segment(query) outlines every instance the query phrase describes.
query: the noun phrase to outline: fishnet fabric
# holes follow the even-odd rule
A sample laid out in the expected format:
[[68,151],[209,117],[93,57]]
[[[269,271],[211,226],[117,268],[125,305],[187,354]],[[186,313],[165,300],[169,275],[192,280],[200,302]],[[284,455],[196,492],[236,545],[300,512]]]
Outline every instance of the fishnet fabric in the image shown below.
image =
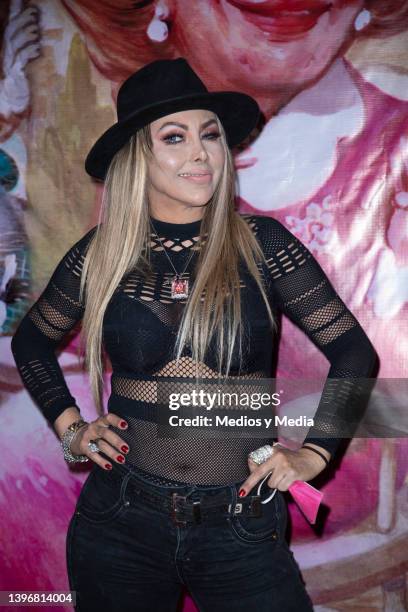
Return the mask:
[[[248,476],[247,452],[273,440],[256,438],[211,439],[195,438],[166,439],[158,437],[154,414],[161,404],[160,388],[167,382],[172,391],[183,392],[193,385],[197,364],[201,381],[216,379],[218,369],[216,345],[211,341],[204,363],[196,364],[187,345],[177,368],[173,353],[175,336],[186,301],[171,299],[170,283],[173,273],[163,248],[167,251],[176,269],[183,270],[193,249],[194,253],[183,275],[192,285],[194,281],[196,257],[205,238],[200,241],[200,221],[187,224],[171,224],[155,220],[156,235],[152,232],[150,241],[152,270],[147,276],[134,269],[121,280],[109,304],[104,317],[103,340],[113,368],[108,410],[128,420],[129,428],[119,432],[131,449],[126,461],[157,482],[170,483],[224,484],[241,481]],[[330,367],[316,415],[314,427],[310,429],[307,438],[333,453],[339,444],[339,425],[351,417],[356,421],[359,417],[359,378],[369,376],[374,364],[376,354],[361,326],[339,297],[316,260],[304,245],[276,219],[244,213],[244,218],[262,246],[267,263],[258,265],[274,312],[279,310],[297,325],[329,360]],[[95,231],[95,226],[62,257],[45,290],[21,322],[12,340],[12,351],[23,382],[51,425],[68,406],[78,406],[66,384],[55,353],[60,342],[82,318],[85,306],[79,302],[79,286],[86,249]],[[243,378],[249,382],[270,377],[275,343],[270,329],[265,306],[253,280],[243,272],[240,282],[243,318],[242,362],[239,358],[238,347],[234,345],[230,376],[238,380]]]
[[[255,447],[254,440],[250,438],[223,440],[218,439],[214,440],[201,437],[185,439],[180,438],[168,439],[159,437],[156,424],[149,421],[142,421],[134,417],[127,416],[129,426],[126,432],[126,439],[132,451],[132,463],[145,473],[145,477],[150,481],[152,475],[155,483],[160,478],[159,484],[180,484],[188,482],[201,485],[233,483],[242,481],[243,475],[248,473],[247,456],[253,449],[271,442],[270,438],[257,438]],[[123,436],[122,429],[119,434]]]
[[67,385],[55,354],[55,350],[64,337],[72,330],[82,317],[85,306],[79,302],[79,286],[86,247],[96,228],[92,229],[78,241],[65,255],[58,264],[43,292],[21,321],[12,339],[11,348],[23,383],[43,412],[48,421],[52,423],[68,407],[75,406],[79,408]]
[[[270,274],[269,283],[271,300],[278,305],[281,311],[304,332],[326,357],[330,363],[330,367],[319,405],[314,418],[314,425],[309,431],[306,440],[314,442],[334,453],[339,443],[339,433],[347,431],[347,426],[360,420],[363,412],[367,386],[363,379],[372,375],[376,360],[376,353],[371,343],[357,320],[337,294],[318,262],[303,244],[288,230],[276,220],[265,222],[263,217],[259,222],[262,227],[260,235]],[[333,436],[332,439],[319,438],[323,435]]]
[[[111,389],[114,394],[130,399],[143,402],[154,403],[162,402],[164,398],[170,393],[189,393],[198,386],[194,383],[190,382],[180,382],[177,378],[166,382],[163,379],[147,381],[128,378],[121,376],[112,376]],[[249,383],[247,375],[243,376],[236,376],[233,380],[240,380],[246,383],[238,386],[233,384],[229,385],[224,383],[221,390],[225,393],[234,393],[239,389],[240,393],[252,393],[259,392],[259,386]],[[193,378],[195,370],[195,362],[190,358],[184,358],[180,361],[184,362],[181,372],[179,368],[179,377],[188,378]],[[199,385],[199,389],[201,389],[205,392],[209,392],[213,391],[213,385],[205,385],[205,379],[208,378],[218,379],[218,373],[208,368],[203,364],[205,373]],[[171,376],[175,373],[176,362],[174,360],[153,375],[156,377]],[[250,374],[253,380],[265,378],[264,372],[255,372]]]

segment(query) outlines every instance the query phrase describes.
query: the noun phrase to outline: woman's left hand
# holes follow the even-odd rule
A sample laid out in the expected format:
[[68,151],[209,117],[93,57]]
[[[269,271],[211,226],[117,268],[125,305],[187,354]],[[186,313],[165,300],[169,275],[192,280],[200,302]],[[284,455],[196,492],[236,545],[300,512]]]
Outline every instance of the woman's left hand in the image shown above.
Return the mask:
[[[273,448],[273,454],[263,463],[260,466],[248,458],[248,463],[251,474],[242,485],[240,490],[241,498],[245,496],[266,476],[268,472],[273,471],[269,478],[266,482],[270,488],[276,488],[281,491],[286,491],[294,481],[298,480],[305,481],[309,481],[319,474],[326,466],[325,461],[315,453],[303,448],[293,451],[276,444]],[[328,459],[331,455],[326,451]],[[245,495],[241,493],[242,489],[245,491]],[[325,452],[322,448],[318,450]]]

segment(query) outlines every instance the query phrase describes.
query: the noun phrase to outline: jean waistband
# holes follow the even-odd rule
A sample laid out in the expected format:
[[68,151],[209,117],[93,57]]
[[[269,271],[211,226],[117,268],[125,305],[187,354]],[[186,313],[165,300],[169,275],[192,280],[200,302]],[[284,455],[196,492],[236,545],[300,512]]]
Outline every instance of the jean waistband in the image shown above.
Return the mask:
[[99,474],[109,482],[120,484],[126,479],[125,494],[129,501],[134,497],[142,500],[146,505],[169,515],[177,525],[204,520],[216,520],[237,514],[248,516],[262,516],[261,498],[252,491],[244,498],[238,498],[237,490],[241,483],[234,483],[227,485],[204,486],[189,484],[178,488],[165,487],[148,482],[134,469],[128,466],[115,465],[109,473],[99,467],[95,468],[100,470]]

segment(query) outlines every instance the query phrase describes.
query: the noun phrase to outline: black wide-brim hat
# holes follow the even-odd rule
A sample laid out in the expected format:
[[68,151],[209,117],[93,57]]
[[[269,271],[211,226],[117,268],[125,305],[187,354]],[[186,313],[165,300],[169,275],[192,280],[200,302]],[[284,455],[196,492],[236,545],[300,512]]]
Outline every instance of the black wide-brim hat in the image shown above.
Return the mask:
[[103,133],[90,150],[85,162],[85,169],[90,176],[103,180],[114,155],[122,148],[137,130],[161,117],[184,110],[197,109],[205,109],[214,112],[219,118],[225,130],[228,146],[233,147],[241,143],[251,132],[257,124],[261,112],[255,98],[241,92],[231,91],[209,92],[206,87],[184,58],[178,58],[171,60],[157,60],[146,65],[128,78],[120,87],[117,98],[117,113],[118,121]]

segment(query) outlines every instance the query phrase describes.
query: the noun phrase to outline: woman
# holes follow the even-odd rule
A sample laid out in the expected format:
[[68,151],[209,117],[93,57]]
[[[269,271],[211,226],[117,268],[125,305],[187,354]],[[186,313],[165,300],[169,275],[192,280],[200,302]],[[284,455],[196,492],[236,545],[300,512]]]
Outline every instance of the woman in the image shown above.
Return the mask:
[[[359,398],[358,378],[370,375],[376,355],[368,337],[336,293],[312,254],[274,218],[238,214],[234,209],[234,173],[230,148],[247,138],[259,120],[259,107],[253,98],[238,92],[209,92],[185,59],[153,61],[124,82],[117,99],[118,122],[101,135],[86,159],[86,171],[92,176],[106,181],[100,223],[89,231],[62,259],[43,294],[22,321],[12,341],[12,351],[23,380],[62,440],[66,461],[93,461],[95,465],[84,485],[67,534],[67,563],[71,589],[77,592],[77,610],[175,610],[184,584],[200,610],[245,610],[251,604],[258,610],[312,610],[297,564],[285,541],[286,507],[283,494],[294,480],[310,480],[323,470],[337,447],[352,399]],[[161,435],[160,425],[168,418],[169,396],[211,386],[211,380],[227,391],[238,380],[255,389],[259,381],[272,375],[273,335],[279,310],[292,318],[331,362],[328,383],[303,446],[296,451],[268,445],[272,437],[242,430],[236,438],[229,431],[218,439],[215,431],[178,429],[174,437]],[[59,369],[53,350],[80,319],[85,340],[85,359],[99,418],[85,424]],[[108,413],[103,415],[101,350],[102,340],[113,367]],[[249,409],[239,405],[233,408],[244,416]],[[269,487],[277,491],[271,500]]]

